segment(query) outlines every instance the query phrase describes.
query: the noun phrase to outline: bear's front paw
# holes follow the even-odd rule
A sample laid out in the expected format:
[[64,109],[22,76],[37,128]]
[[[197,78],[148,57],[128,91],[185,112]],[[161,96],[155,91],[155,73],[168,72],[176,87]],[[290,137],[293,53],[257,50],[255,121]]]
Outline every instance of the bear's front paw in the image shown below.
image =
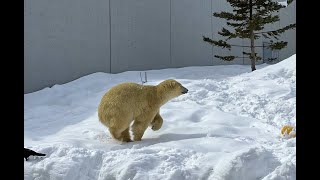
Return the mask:
[[134,142],[129,138],[125,138],[121,140],[123,141],[121,142]]
[[151,129],[154,131],[155,131],[159,130],[162,126],[163,121],[153,121],[151,125]]

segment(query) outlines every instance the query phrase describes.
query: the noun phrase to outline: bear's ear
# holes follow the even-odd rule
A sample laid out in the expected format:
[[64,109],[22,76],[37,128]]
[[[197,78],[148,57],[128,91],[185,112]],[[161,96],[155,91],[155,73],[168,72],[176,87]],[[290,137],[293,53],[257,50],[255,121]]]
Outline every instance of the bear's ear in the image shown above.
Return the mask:
[[175,87],[176,85],[176,81],[175,83],[174,81],[170,83],[171,88],[172,87]]

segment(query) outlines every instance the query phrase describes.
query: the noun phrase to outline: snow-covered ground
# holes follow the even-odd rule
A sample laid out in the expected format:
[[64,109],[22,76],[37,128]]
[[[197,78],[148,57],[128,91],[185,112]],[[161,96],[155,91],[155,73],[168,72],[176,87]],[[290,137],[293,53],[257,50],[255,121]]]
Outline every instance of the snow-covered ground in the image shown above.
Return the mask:
[[147,71],[148,75],[148,85],[155,85],[166,79],[173,78],[180,82],[189,89],[188,93],[170,101],[162,107],[160,112],[165,122],[159,131],[147,130],[141,142],[121,143],[111,139],[109,132],[98,120],[97,113],[97,108],[101,98],[108,89],[121,82],[140,82],[139,72],[126,72],[117,74],[95,73],[66,84],[58,85],[25,95],[24,114],[24,143],[25,147],[48,155],[43,158],[32,158],[24,163],[24,179],[29,180],[33,179],[40,180],[52,179],[79,180],[97,179],[102,180],[163,180],[167,179],[176,180],[195,180],[199,179],[222,180],[245,180],[264,179],[289,180],[296,179],[296,138],[288,139],[280,137],[280,128],[286,124],[296,125],[296,55],[274,65],[259,65],[256,71],[250,72],[250,66],[237,65],[202,67],[193,67]]

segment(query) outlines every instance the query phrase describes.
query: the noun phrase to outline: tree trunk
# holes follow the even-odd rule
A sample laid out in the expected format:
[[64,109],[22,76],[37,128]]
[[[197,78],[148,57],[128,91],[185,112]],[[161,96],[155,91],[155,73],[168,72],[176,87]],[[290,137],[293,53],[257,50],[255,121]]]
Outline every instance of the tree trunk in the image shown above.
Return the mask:
[[255,64],[256,60],[255,50],[254,43],[254,34],[252,29],[250,37],[251,45],[251,59],[250,57],[251,61],[251,67],[252,71],[256,70]]
[[253,9],[252,0],[250,0],[249,4],[250,8],[250,15],[249,19],[250,19],[249,23],[251,24],[249,24],[250,30],[250,34],[251,50],[251,58],[250,56],[251,61],[251,65],[252,71],[256,70],[255,66],[256,58],[255,54],[254,39],[254,25],[252,21],[252,11]]

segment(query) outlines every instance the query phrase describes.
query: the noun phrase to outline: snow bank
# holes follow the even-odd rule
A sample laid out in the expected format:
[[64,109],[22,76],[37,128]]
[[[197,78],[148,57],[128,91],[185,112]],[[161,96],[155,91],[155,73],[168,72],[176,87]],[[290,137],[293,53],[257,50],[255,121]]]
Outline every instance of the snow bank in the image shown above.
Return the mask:
[[221,160],[217,165],[217,169],[214,169],[214,173],[208,179],[217,179],[215,180],[222,179],[220,180],[229,179],[236,179],[240,180],[253,179],[260,179],[268,174],[268,172],[276,167],[280,164],[273,155],[272,152],[260,147],[252,147],[247,149],[236,152],[232,154],[226,158]]
[[58,85],[25,95],[24,113],[25,147],[47,154],[45,158],[32,158],[24,163],[24,179],[66,179],[70,180],[109,179],[123,180],[130,179],[170,179],[179,180],[208,179],[212,180],[223,179],[233,180],[246,179],[295,179],[296,159],[296,144],[295,139],[285,139],[280,137],[280,129],[283,124],[290,124],[295,125],[296,91],[296,59],[295,55],[277,64],[271,65],[264,64],[257,66],[258,71],[250,72],[250,66],[241,65],[193,67],[147,71],[149,80],[147,84],[154,85],[165,79],[172,78],[176,79],[189,89],[188,93],[169,102],[162,107],[160,113],[164,120],[163,127],[158,131],[147,130],[141,142],[121,143],[112,139],[107,129],[99,123],[97,115],[97,108],[101,98],[107,90],[118,83],[130,81],[140,83],[140,77],[139,72],[133,71],[116,74],[96,73],[86,76],[66,84]]

